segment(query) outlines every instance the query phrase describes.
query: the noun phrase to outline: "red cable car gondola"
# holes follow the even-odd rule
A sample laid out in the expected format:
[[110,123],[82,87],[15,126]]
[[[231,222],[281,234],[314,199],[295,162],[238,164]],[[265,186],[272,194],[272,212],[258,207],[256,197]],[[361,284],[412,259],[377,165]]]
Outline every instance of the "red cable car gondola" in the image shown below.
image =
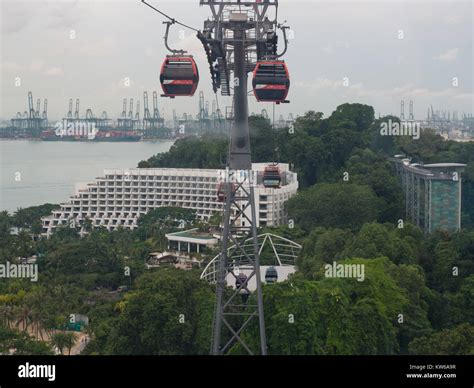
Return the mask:
[[[224,182],[220,182],[217,187],[217,200],[220,202],[225,202],[226,200],[226,195],[225,191]],[[231,190],[231,197],[235,197],[236,187],[235,183],[232,183]]]
[[166,57],[161,68],[160,81],[164,94],[161,96],[173,98],[177,96],[193,96],[197,88],[199,81],[199,74],[197,66],[194,59],[191,55],[171,55]]
[[256,65],[253,74],[253,79],[252,84],[255,96],[257,101],[282,103],[285,102],[289,91],[290,81],[288,69],[284,61],[272,60],[274,61],[259,61]]
[[276,164],[273,164],[266,166],[263,173],[263,183],[264,187],[269,188],[279,188],[281,184],[281,176],[280,171],[277,165]]

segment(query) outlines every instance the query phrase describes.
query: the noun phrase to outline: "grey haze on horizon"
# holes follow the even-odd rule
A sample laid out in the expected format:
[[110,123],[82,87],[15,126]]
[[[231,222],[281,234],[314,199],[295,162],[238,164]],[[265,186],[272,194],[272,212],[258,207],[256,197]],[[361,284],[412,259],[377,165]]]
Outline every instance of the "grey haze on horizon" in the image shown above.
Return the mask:
[[[409,101],[413,99],[416,119],[425,118],[428,107],[473,113],[473,3],[469,1],[330,1],[309,0],[300,1],[280,0],[280,21],[287,20],[295,34],[285,56],[291,75],[290,104],[276,106],[276,115],[301,114],[309,110],[321,111],[327,116],[339,105],[345,102],[359,102],[374,106],[376,114],[399,114],[400,99],[406,100],[406,115]],[[163,44],[164,29],[162,17],[137,0],[67,1],[33,1],[1,0],[0,117],[6,120],[27,109],[27,91],[32,90],[35,107],[37,98],[47,98],[49,119],[59,119],[67,113],[69,98],[80,98],[82,116],[89,107],[98,117],[104,109],[112,119],[121,114],[123,98],[142,99],[143,91],[147,89],[151,106],[151,91],[156,90],[161,93],[158,77],[163,58],[167,53]],[[200,84],[198,90],[203,90],[211,105],[213,99],[207,62],[201,45],[191,30],[185,30],[184,40],[178,37],[181,27],[173,27],[171,39],[172,47],[187,49],[197,60],[200,71]],[[148,0],[155,6],[186,23],[199,28],[210,14],[209,7],[199,7],[199,0]],[[193,98],[159,99],[160,110],[170,119],[174,108],[179,113],[197,114],[199,97],[197,92]],[[272,104],[257,104],[251,95],[249,111],[258,112],[265,107],[271,114]],[[221,109],[230,104],[230,98],[218,96]],[[459,87],[452,87],[453,76],[459,79]],[[15,87],[15,77],[21,77],[21,87]],[[70,30],[75,30],[76,39],[70,39]],[[342,85],[344,77],[348,78],[349,86]],[[129,77],[131,86],[126,86],[124,80]],[[404,39],[399,39],[399,30],[403,31]]]

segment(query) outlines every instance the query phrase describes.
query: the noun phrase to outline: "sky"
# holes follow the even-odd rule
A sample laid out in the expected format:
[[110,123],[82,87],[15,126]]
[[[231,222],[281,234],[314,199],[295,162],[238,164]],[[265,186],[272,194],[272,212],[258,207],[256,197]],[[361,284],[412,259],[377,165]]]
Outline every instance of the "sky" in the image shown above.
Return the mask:
[[[347,102],[368,104],[374,107],[376,115],[399,114],[401,100],[405,100],[405,114],[408,114],[409,101],[413,99],[415,119],[425,119],[429,105],[436,109],[473,113],[473,1],[397,1],[279,0],[279,19],[291,27],[291,38],[285,58],[291,75],[290,104],[275,106],[275,116],[301,115],[310,110],[323,112],[326,118],[339,105]],[[164,30],[163,18],[138,0],[106,0],[46,1],[0,0],[1,8],[0,83],[1,90],[0,119],[10,119],[19,111],[27,111],[27,93],[32,90],[35,107],[37,98],[48,98],[48,118],[57,120],[67,115],[69,98],[80,98],[81,116],[90,107],[97,117],[105,110],[111,118],[121,115],[123,98],[140,99],[143,108],[143,91],[161,91],[158,78],[161,64],[167,53],[163,43]],[[201,45],[193,31],[172,26],[170,46],[187,50],[195,57],[200,71],[199,91],[203,91],[211,106],[216,97],[212,91],[207,62]],[[155,6],[186,24],[200,29],[210,14],[209,7],[199,6],[199,0],[148,0]],[[179,113],[197,114],[199,97],[198,92],[192,97],[159,100],[160,111],[170,120],[173,108]],[[252,95],[249,99],[250,112],[272,111],[272,103],[257,103]],[[217,96],[222,111],[231,104],[230,97]]]

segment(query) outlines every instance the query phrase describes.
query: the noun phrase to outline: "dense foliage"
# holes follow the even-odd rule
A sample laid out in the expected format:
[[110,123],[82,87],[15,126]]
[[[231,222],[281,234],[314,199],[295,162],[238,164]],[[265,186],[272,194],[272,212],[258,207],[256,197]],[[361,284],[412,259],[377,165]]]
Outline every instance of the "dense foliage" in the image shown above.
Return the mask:
[[[474,354],[474,144],[445,141],[427,129],[418,140],[379,136],[380,123],[392,117],[375,119],[372,107],[360,104],[343,104],[327,118],[317,111],[298,118],[292,127],[276,130],[262,117],[250,117],[253,156],[256,162],[276,161],[290,163],[297,173],[301,188],[299,194],[288,202],[289,216],[295,225],[264,229],[302,243],[303,249],[297,263],[298,271],[288,281],[264,286],[265,315],[270,354]],[[71,343],[61,332],[72,313],[87,314],[91,320],[86,332],[92,337],[84,352],[88,354],[205,354],[209,351],[214,305],[214,287],[199,279],[199,270],[185,271],[168,267],[147,270],[143,264],[149,253],[166,249],[165,234],[184,226],[203,229],[220,224],[218,214],[206,226],[196,220],[193,212],[174,208],[157,209],[140,218],[136,231],[118,230],[113,232],[87,227],[87,234],[81,238],[76,227],[62,227],[49,239],[38,239],[39,218],[49,212],[54,204],[20,210],[14,214],[0,213],[0,262],[37,254],[40,273],[38,283],[14,279],[0,281],[0,353],[15,351],[19,354],[44,354],[52,351],[52,344],[66,354]],[[403,198],[399,183],[386,156],[398,153],[407,153],[417,161],[468,163],[463,179],[463,230],[455,233],[438,232],[428,235],[409,223],[399,224],[404,215]],[[170,151],[140,162],[139,167],[174,167],[219,168],[225,167],[228,143],[226,138],[209,135],[178,140]],[[333,264],[364,265],[365,280],[325,277],[325,265]],[[249,344],[257,344],[257,328],[254,321],[244,335]],[[230,351],[236,355],[243,352],[237,343]],[[120,291],[123,285],[128,285],[129,291]]]

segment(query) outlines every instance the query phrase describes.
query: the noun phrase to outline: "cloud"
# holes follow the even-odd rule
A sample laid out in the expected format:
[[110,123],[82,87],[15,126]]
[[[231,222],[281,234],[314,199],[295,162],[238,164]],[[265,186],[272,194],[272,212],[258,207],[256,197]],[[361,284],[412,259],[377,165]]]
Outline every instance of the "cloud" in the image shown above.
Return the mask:
[[79,6],[77,8],[78,1],[70,1],[63,3],[55,1],[49,2],[48,0],[47,4],[48,10],[47,27],[53,29],[71,29],[74,25],[78,23],[81,18],[81,14]]
[[463,17],[460,15],[449,15],[445,20],[445,24],[450,25],[459,25],[463,21]]
[[17,73],[22,72],[40,72],[44,67],[44,61],[42,60],[34,59],[31,63],[24,65],[26,64],[21,64],[16,62],[8,61],[2,63],[1,66],[2,71],[9,72]]
[[77,52],[82,55],[89,56],[101,56],[108,55],[112,54],[117,47],[118,47],[117,42],[114,38],[107,37],[93,41],[87,41],[83,43],[78,47]]
[[452,48],[434,57],[434,59],[441,61],[446,61],[446,62],[455,60],[457,57],[459,50],[458,48]]
[[115,80],[108,85],[106,89],[115,93],[127,91],[131,91],[137,89],[137,85],[134,79],[130,77],[126,76],[120,79],[116,80]]
[[339,49],[348,49],[351,47],[350,46],[349,42],[345,41],[340,41],[338,40],[334,42],[328,42],[322,49],[324,52],[332,54],[336,52]]
[[413,83],[409,83],[399,86],[378,89],[365,86],[362,82],[355,83],[348,86],[343,86],[343,80],[335,80],[327,78],[317,78],[312,82],[296,82],[296,87],[312,90],[316,90],[321,93],[328,93],[332,92],[343,93],[346,95],[354,97],[375,97],[404,98],[408,97],[427,98],[435,98],[440,97],[462,99],[473,99],[473,93],[463,93],[458,88],[432,89],[419,86]]
[[295,83],[295,86],[302,87],[307,89],[326,90],[330,89],[334,90],[340,87],[342,87],[343,82],[342,78],[341,80],[331,80],[333,79],[318,77],[320,78],[316,78],[313,82],[301,82],[299,81]]
[[149,46],[147,46],[144,51],[145,56],[153,58],[158,56],[155,49]]
[[43,73],[44,75],[49,76],[60,76],[64,75],[63,69],[59,67],[51,67]]
[[33,72],[37,72],[41,71],[44,67],[44,61],[42,60],[33,60],[27,67],[29,71]]
[[199,54],[204,53],[202,43],[197,39],[195,34],[182,30],[181,30],[176,33],[184,33],[183,37],[174,38],[170,37],[169,40],[169,44],[172,49],[181,49],[193,54]]
[[12,34],[20,32],[31,25],[31,21],[34,17],[35,14],[34,7],[31,7],[32,4],[27,2],[21,2],[17,1],[13,2],[9,1],[2,1],[1,9],[2,33],[8,34]]
[[2,71],[16,73],[20,71],[24,70],[24,66],[19,64],[15,62],[11,62],[7,61],[2,63],[1,66]]

